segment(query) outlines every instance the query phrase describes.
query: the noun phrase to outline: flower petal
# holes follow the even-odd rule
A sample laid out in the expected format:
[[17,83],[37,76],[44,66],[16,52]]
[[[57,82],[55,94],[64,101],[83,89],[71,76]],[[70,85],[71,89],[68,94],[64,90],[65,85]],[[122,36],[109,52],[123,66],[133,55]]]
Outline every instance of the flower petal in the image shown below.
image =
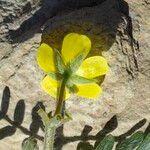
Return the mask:
[[86,57],[90,50],[91,46],[91,42],[89,38],[87,36],[75,33],[71,33],[67,35],[66,35],[63,41],[62,48],[62,55],[64,59],[65,62],[68,63],[72,61],[79,53],[83,52],[85,54],[85,58]]
[[[55,98],[57,98],[57,94],[59,94],[57,92],[60,85],[60,82],[51,78],[51,77],[47,75],[41,82],[41,86],[43,90],[51,96]],[[70,96],[68,89],[66,89],[66,95],[65,99],[69,98]]]
[[107,62],[105,58],[101,56],[92,56],[94,57],[90,57],[84,60],[83,62],[76,73],[77,75],[82,76],[89,79],[92,78],[97,77],[101,75],[103,75],[107,73],[109,68]]
[[52,48],[48,45],[44,43],[42,43],[38,49],[37,56],[37,60],[38,64],[40,67],[42,69],[46,72],[52,72],[56,71],[54,60],[54,53]]
[[98,97],[102,92],[102,91],[101,87],[97,84],[95,83],[91,83],[93,84],[76,85],[78,89],[78,92],[76,94],[82,97],[89,98],[93,99],[94,98]]

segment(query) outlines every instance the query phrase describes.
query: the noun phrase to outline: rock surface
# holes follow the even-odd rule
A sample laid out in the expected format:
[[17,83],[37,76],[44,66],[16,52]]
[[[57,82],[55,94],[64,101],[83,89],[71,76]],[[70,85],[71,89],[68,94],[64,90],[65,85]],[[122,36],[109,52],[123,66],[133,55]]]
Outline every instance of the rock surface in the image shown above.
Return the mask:
[[[63,150],[75,150],[82,138],[80,136],[83,128],[92,135],[96,135],[112,117],[112,121],[109,127],[110,132],[117,136],[125,133],[132,128],[135,124],[139,123],[137,130],[144,130],[150,121],[150,41],[150,4],[148,0],[143,0],[136,2],[133,0],[79,0],[47,0],[43,1],[37,0],[0,0],[0,84],[1,110],[4,114],[8,108],[7,115],[0,115],[0,149],[3,150],[7,149],[12,150],[20,150],[23,140],[31,135],[36,135],[41,150],[41,141],[43,133],[40,127],[41,123],[36,113],[37,110],[43,103],[47,111],[54,110],[55,106],[55,101],[42,91],[39,84],[44,74],[37,66],[35,58],[37,48],[41,42],[45,42],[56,48],[61,49],[61,45],[64,35],[70,32],[76,32],[86,34],[91,38],[92,44],[92,50],[90,55],[95,55],[99,54],[105,56],[109,63],[110,69],[109,73],[105,77],[103,84],[102,82],[103,91],[103,95],[96,101],[87,100],[74,96],[70,100],[66,102],[66,109],[72,112],[73,120],[64,125],[64,136],[66,137],[63,144]],[[88,138],[90,143],[93,143],[92,139]],[[58,146],[63,143],[58,140]]]

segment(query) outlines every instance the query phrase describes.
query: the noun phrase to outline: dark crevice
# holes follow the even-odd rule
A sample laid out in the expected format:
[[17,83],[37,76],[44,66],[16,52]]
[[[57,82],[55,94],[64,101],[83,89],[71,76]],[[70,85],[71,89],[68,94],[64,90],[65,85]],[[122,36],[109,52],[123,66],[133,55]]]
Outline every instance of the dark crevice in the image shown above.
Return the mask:
[[16,75],[16,72],[12,73],[8,78],[7,81],[12,78]]
[[[133,33],[133,28],[132,19],[129,14],[129,8],[127,7],[128,5],[126,4],[128,3],[123,0],[118,0],[119,11],[125,15],[127,20],[127,25],[126,30],[125,30],[129,38],[131,47],[132,49],[134,62],[136,70],[137,71],[139,71],[138,61],[137,54],[136,54],[139,49],[139,45],[138,41],[134,38]],[[128,74],[131,74],[133,78],[135,78],[135,74],[134,76],[132,72],[129,71],[131,70],[126,70],[130,73]]]
[[27,2],[25,6],[24,6],[22,10],[22,14],[30,13],[30,12],[32,9],[31,3],[29,2]]
[[12,54],[10,53],[2,57],[0,61],[2,61],[4,59],[10,58],[8,57]]

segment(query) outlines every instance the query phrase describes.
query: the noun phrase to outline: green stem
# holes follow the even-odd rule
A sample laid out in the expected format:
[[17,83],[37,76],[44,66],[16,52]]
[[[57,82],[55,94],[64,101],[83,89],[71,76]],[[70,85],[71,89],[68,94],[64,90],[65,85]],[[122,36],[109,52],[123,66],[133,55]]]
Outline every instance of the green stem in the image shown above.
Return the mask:
[[59,95],[58,94],[58,99],[56,109],[54,115],[55,116],[61,114],[62,114],[62,108],[65,95],[65,88],[67,80],[67,78],[64,78],[62,81],[60,88]]
[[[44,145],[44,150],[53,150],[54,148],[54,144],[56,131],[57,127],[54,127],[50,128],[49,126],[45,126],[45,130]],[[67,77],[62,80],[59,93],[58,98],[56,109],[54,114],[54,118],[56,115],[62,114],[62,108],[65,95],[65,89],[66,83],[68,79]]]
[[56,127],[52,127],[51,129],[48,125],[48,127],[45,127],[45,131],[44,144],[44,150],[53,150],[54,146],[55,135],[56,131]]

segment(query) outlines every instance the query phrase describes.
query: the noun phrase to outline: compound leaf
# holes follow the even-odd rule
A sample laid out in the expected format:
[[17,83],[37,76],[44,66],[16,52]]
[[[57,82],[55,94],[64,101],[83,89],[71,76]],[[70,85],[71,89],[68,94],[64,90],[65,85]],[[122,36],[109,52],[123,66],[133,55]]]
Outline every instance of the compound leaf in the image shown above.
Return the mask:
[[112,150],[113,146],[114,146],[115,140],[113,136],[111,135],[107,135],[99,144],[96,148],[95,150]]

